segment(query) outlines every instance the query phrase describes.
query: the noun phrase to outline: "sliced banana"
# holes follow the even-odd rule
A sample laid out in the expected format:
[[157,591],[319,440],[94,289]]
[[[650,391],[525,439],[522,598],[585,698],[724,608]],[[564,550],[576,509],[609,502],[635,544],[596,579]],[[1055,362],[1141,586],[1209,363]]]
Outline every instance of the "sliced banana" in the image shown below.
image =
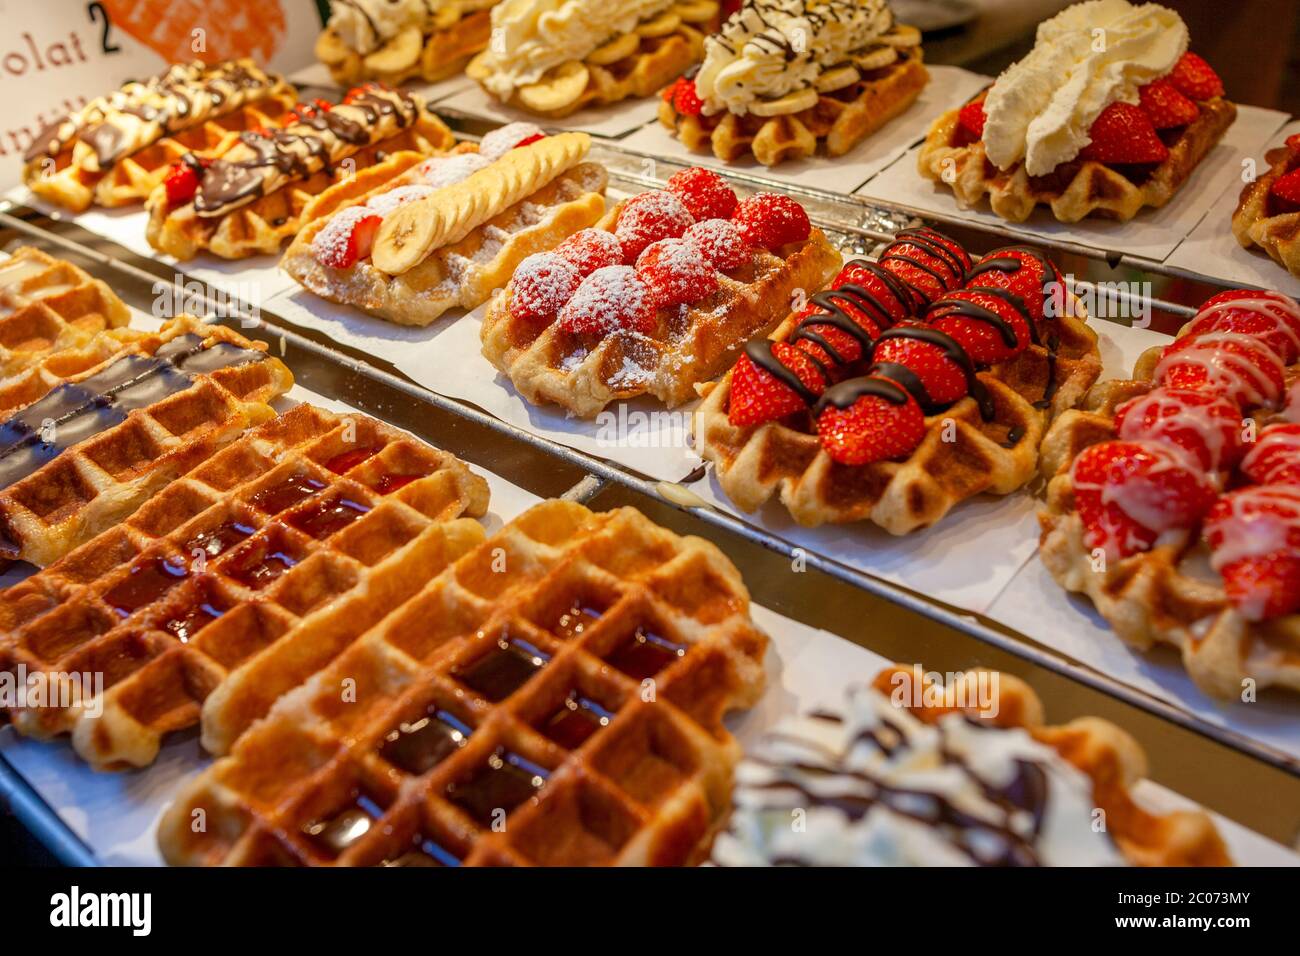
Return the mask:
[[[390,275],[397,275],[405,272],[420,262],[436,235],[442,228],[441,210],[417,201],[402,206],[385,220],[376,238],[372,251],[372,261],[376,268]],[[418,214],[402,214],[407,210],[413,210],[419,206]]]
[[412,25],[402,30],[385,44],[372,53],[364,57],[364,63],[368,69],[378,73],[397,72],[408,68],[416,63],[423,49],[423,34],[419,27]]
[[809,87],[786,95],[774,100],[762,100],[756,101],[750,105],[749,111],[758,116],[768,117],[792,114],[811,108],[817,104],[819,95],[816,89]]
[[481,82],[494,72],[493,68],[488,61],[490,50],[484,50],[473,57],[466,66],[466,75],[473,80]]
[[875,48],[860,54],[852,55],[853,63],[861,70],[868,71],[883,68],[897,61],[899,57],[898,49],[888,46]]
[[815,89],[820,92],[831,92],[854,84],[861,78],[861,74],[856,67],[850,64],[846,64],[826,71],[815,80]]
[[606,66],[628,57],[635,53],[640,48],[640,37],[634,33],[622,35],[598,48],[586,57],[586,62],[595,65]]
[[682,25],[682,17],[673,11],[669,10],[652,19],[638,24],[635,28],[635,33],[640,36],[648,38],[655,38],[665,36],[677,30]]
[[551,70],[541,82],[520,87],[517,92],[519,102],[526,108],[541,113],[553,112],[568,106],[577,100],[587,88],[590,77],[587,67],[579,61],[571,61]]
[[315,47],[315,54],[318,60],[328,66],[332,66],[342,62],[353,53],[334,30],[327,29],[319,34]]
[[879,42],[890,46],[904,48],[917,46],[921,44],[922,35],[919,29],[908,25],[896,24],[892,31],[879,37]]
[[705,23],[710,21],[718,15],[720,7],[716,0],[679,0],[670,10],[683,20],[688,23]]

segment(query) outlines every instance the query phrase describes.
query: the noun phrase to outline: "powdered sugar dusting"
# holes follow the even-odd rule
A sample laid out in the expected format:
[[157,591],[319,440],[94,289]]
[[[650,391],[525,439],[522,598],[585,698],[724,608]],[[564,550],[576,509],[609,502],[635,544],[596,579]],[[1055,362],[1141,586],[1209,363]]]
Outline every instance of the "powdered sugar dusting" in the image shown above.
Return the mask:
[[530,322],[547,321],[553,318],[578,289],[580,278],[576,270],[564,259],[553,253],[535,253],[524,259],[516,269],[511,284],[511,312],[517,318]]
[[343,209],[332,217],[312,239],[312,252],[317,261],[322,263],[342,261],[355,226],[361,220],[374,213],[363,204]]
[[523,140],[538,135],[544,135],[542,128],[530,122],[513,122],[489,132],[482,137],[478,154],[492,160],[499,158],[507,153]]
[[693,219],[680,199],[669,191],[657,190],[638,194],[629,199],[620,213],[615,233],[622,244],[626,258],[633,259],[647,246],[656,241],[666,238],[678,238],[694,223]]
[[384,218],[400,206],[432,193],[435,189],[429,185],[419,184],[410,184],[385,191],[372,197],[365,203],[366,207]]
[[630,266],[611,266],[597,270],[583,280],[564,309],[562,318],[570,328],[602,334],[607,334],[624,326],[624,317],[642,315],[653,310],[649,289]]
[[474,173],[489,166],[492,161],[479,153],[467,153],[448,156],[433,157],[425,161],[416,169],[415,178],[434,188],[440,188],[462,182]]
[[695,223],[686,230],[683,237],[686,241],[694,244],[708,261],[716,268],[724,272],[739,267],[749,256],[750,250],[734,223],[728,220],[714,218]]

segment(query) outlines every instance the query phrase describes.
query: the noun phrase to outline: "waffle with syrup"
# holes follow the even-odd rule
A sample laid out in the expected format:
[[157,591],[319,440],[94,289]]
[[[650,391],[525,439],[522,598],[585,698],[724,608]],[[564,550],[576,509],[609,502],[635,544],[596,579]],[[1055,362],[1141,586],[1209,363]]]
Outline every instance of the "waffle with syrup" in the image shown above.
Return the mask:
[[[663,92],[658,119],[692,152],[711,152],[726,163],[750,153],[766,167],[816,154],[820,142],[829,156],[841,156],[912,105],[928,83],[919,30],[893,22],[892,13],[884,9],[885,23],[864,15],[841,17],[835,4],[807,4],[808,17],[791,17],[789,3],[749,0],[722,25],[721,33],[706,40],[704,63],[694,78],[680,80]],[[754,49],[781,52],[787,61],[786,73],[764,73],[748,54]],[[823,46],[847,44],[853,47],[838,63],[822,69],[815,58]],[[809,72],[806,83],[778,96],[762,96],[772,82],[785,92],[788,76]],[[728,75],[724,88],[719,81],[724,70]]]
[[24,158],[23,180],[38,197],[80,213],[93,204],[112,207],[143,202],[162,181],[173,164],[189,153],[208,161],[230,149],[244,131],[278,125],[295,104],[295,90],[280,77],[261,70],[250,60],[234,60],[214,65],[198,62],[176,65],[164,73],[141,82],[127,83],[122,89],[96,99],[38,133]]
[[[518,84],[493,82],[497,76],[509,73],[516,54],[507,44],[497,51],[492,44],[469,62],[465,73],[500,101],[541,117],[558,120],[584,108],[610,104],[632,97],[642,98],[652,96],[700,60],[703,54],[705,33],[718,24],[719,4],[713,0],[676,0],[651,12],[626,33],[601,39],[599,35],[578,28],[575,43],[590,52],[551,67],[533,82]],[[582,5],[578,0],[566,0],[559,10],[548,13],[557,25],[566,7],[576,10]],[[565,16],[565,23],[586,26],[578,14]],[[499,12],[512,12],[513,5],[499,5],[493,9],[494,23]],[[541,42],[533,31],[524,33],[535,46]],[[501,28],[503,38],[515,32]]]
[[1300,211],[1294,203],[1274,194],[1275,183],[1300,169],[1300,134],[1292,134],[1283,145],[1267,152],[1264,159],[1269,165],[1268,170],[1243,186],[1231,220],[1231,228],[1238,243],[1245,249],[1258,247],[1293,275],[1300,276]]
[[[402,325],[426,326],[452,308],[474,309],[507,283],[517,266],[528,255],[551,248],[571,234],[594,223],[605,211],[606,170],[598,164],[583,161],[591,144],[587,134],[573,132],[547,136],[530,124],[511,124],[485,134],[480,145],[462,144],[448,155],[427,158],[400,153],[373,168],[374,178],[361,174],[323,192],[304,211],[306,223],[286,252],[280,267],[313,293]],[[401,205],[421,201],[417,216],[440,224],[440,236],[431,240],[415,262],[396,274],[382,270],[373,256],[375,250],[356,241],[366,224],[383,223]],[[380,252],[380,262],[392,267]]]
[[[217,762],[187,786],[159,822],[159,842],[168,863],[195,865],[668,865],[698,862],[730,803],[731,777],[741,749],[722,723],[724,712],[753,705],[763,690],[766,638],[750,620],[748,594],[735,568],[712,543],[663,530],[631,507],[596,514],[575,503],[553,500],[536,506],[442,572],[307,683],[285,696]],[[354,703],[340,703],[337,681],[355,681]],[[201,833],[192,824],[198,810],[207,822]]]
[[57,259],[34,247],[24,246],[0,262],[0,380],[42,363],[61,350],[87,345],[105,330],[121,329],[130,319],[128,308],[103,281],[95,279],[70,262]]
[[[1121,430],[1116,415],[1127,402],[1151,401],[1162,392],[1161,363],[1166,346],[1156,346],[1139,357],[1132,379],[1103,381],[1092,388],[1079,408],[1065,413],[1050,429],[1043,443],[1042,470],[1048,481],[1046,502],[1040,513],[1042,561],[1062,587],[1086,595],[1122,641],[1143,652],[1161,644],[1176,648],[1189,675],[1203,692],[1226,699],[1239,697],[1247,679],[1259,687],[1271,686],[1300,691],[1300,610],[1261,618],[1243,611],[1213,563],[1214,552],[1204,527],[1179,525],[1164,530],[1151,544],[1132,553],[1111,555],[1091,537],[1077,506],[1074,464],[1085,451],[1107,443],[1144,441],[1137,410]],[[1277,428],[1276,441],[1300,475],[1300,435],[1300,427],[1292,424],[1300,407],[1300,365],[1292,360],[1283,373],[1292,398],[1287,412],[1276,401],[1264,405],[1249,401],[1230,406],[1226,426],[1233,433],[1244,434],[1243,419],[1254,423],[1253,450],[1227,469],[1202,460],[1196,470],[1211,477],[1214,492],[1227,488],[1218,503],[1257,486],[1258,473],[1250,468],[1251,455],[1263,451],[1266,436]],[[1209,318],[1231,316],[1234,306],[1267,311],[1279,302],[1290,316],[1295,341],[1300,344],[1300,305],[1274,293],[1225,292],[1211,300],[1179,334],[1179,343],[1203,331]],[[1200,433],[1214,422],[1193,408],[1168,418]],[[1209,357],[1206,364],[1222,382],[1229,381],[1236,358]],[[1261,521],[1254,536],[1268,540],[1269,525]],[[1235,443],[1225,440],[1219,453],[1227,460]],[[1149,438],[1157,443],[1164,440],[1158,432]]]
[[223,697],[224,724],[203,739],[219,751],[279,695],[318,670],[376,621],[486,536],[474,517],[486,513],[487,483],[455,458],[366,416],[343,417],[306,404],[256,428],[162,490],[129,518],[8,591],[0,619],[0,664],[32,673],[104,672],[103,694],[69,704],[10,712],[17,730],[40,738],[69,732],[78,754],[99,770],[148,765],[166,733],[198,723],[205,698]]
[[[852,686],[844,706],[785,720],[745,758],[737,771],[736,806],[727,829],[715,842],[712,859],[725,865],[1102,866],[1226,866],[1232,862],[1211,817],[1201,809],[1154,813],[1144,808],[1133,789],[1147,774],[1147,759],[1139,743],[1110,721],[1085,716],[1061,725],[1046,725],[1041,699],[1021,679],[995,671],[967,671],[944,683],[918,666],[893,665],[880,672],[869,686]],[[789,815],[798,808],[807,813],[807,829],[791,834]]]
[[[533,272],[552,268],[556,256],[582,258],[581,245],[570,251],[567,244],[548,256],[530,258],[489,306],[480,331],[484,356],[508,377],[520,394],[534,404],[554,403],[583,418],[593,418],[609,403],[649,393],[671,407],[694,399],[696,385],[718,374],[745,339],[771,330],[801,293],[820,287],[840,264],[841,256],[822,232],[810,226],[803,209],[783,195],[759,194],[740,203],[716,174],[694,168],[686,174],[714,178],[733,213],[758,224],[770,199],[782,202],[782,211],[802,216],[802,230],[767,247],[758,241],[740,243],[734,259],[709,258],[705,253],[681,252],[688,245],[705,248],[689,237],[696,224],[674,190],[687,194],[675,176],[666,189],[639,194],[616,205],[594,228],[613,235],[612,251],[598,246],[601,255],[629,266],[578,269],[579,282],[538,314],[521,288]],[[674,304],[657,306],[646,280],[646,250],[676,242],[661,264],[671,274],[689,274],[696,254],[708,288]],[[643,313],[628,319],[617,310],[632,300],[651,302]],[[601,277],[623,270],[617,281],[633,288],[605,290]],[[569,318],[585,302],[591,304],[590,314]],[[574,236],[575,241],[592,241],[590,229]]]
[[[1096,335],[1087,327],[1080,302],[1066,291],[1053,264],[1043,254],[1025,246],[990,251],[974,268],[959,244],[929,229],[907,230],[882,251],[879,262],[851,261],[829,290],[814,296],[803,312],[790,315],[770,340],[752,340],[735,368],[700,391],[704,397],[693,422],[696,447],[713,468],[724,491],[744,511],[756,510],[774,496],[805,526],[868,520],[899,536],[934,523],[958,503],[979,493],[1010,494],[1034,476],[1046,423],[1078,402],[1101,371]],[[874,398],[914,417],[915,440],[857,459],[837,454],[818,424],[830,411],[852,414],[860,400]],[[893,355],[895,349],[928,349],[966,383],[943,400],[930,400],[921,374]],[[749,420],[738,408],[737,376],[743,365],[745,374],[784,403]],[[985,362],[965,337],[967,320],[976,328],[987,323],[1008,347],[1001,358]],[[810,356],[822,390],[810,389],[785,363],[804,360],[794,353]],[[925,322],[909,321],[908,315],[925,316]]]
[[186,261],[204,251],[228,259],[278,253],[284,240],[295,235],[302,226],[304,208],[327,188],[400,152],[412,150],[427,156],[451,148],[455,139],[444,123],[427,109],[419,96],[371,84],[352,90],[339,105],[319,104],[295,108],[282,128],[249,131],[219,157],[210,161],[186,155],[179,164],[191,174],[173,184],[163,183],[148,198],[147,238],[153,248]]
[[286,365],[232,329],[183,316],[166,323],[158,334],[140,336],[99,364],[62,379],[39,398],[15,410],[0,426],[0,556],[46,566],[129,514],[159,490],[253,426],[275,415],[268,402],[290,389],[293,379]]
[[388,11],[394,9],[391,0],[357,0],[332,7],[330,20],[315,42],[315,57],[328,68],[333,79],[345,88],[370,79],[394,86],[415,78],[432,83],[461,73],[472,56],[485,48],[491,33],[490,9],[498,0],[439,0],[435,3],[406,3],[402,11],[407,15],[395,20]]

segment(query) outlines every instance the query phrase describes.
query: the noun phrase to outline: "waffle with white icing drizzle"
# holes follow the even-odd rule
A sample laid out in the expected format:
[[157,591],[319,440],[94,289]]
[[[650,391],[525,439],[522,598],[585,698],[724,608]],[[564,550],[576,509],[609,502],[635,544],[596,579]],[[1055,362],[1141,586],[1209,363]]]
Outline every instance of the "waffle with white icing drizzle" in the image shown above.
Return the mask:
[[[1023,222],[1042,204],[1062,223],[1097,217],[1127,221],[1147,206],[1160,208],[1171,200],[1236,119],[1236,106],[1225,98],[1222,82],[1204,60],[1187,50],[1187,29],[1175,11],[1149,3],[1136,7],[1123,0],[1095,0],[1073,6],[1039,26],[1037,44],[1027,56],[1004,72],[992,87],[961,108],[948,111],[934,121],[918,154],[918,173],[952,192],[961,208],[976,208],[987,198],[993,212],[1007,221]],[[1096,45],[1096,35],[1105,34],[1112,42]]]
[[[0,260],[0,380],[42,365],[58,352],[87,345],[107,330],[119,330],[130,320],[129,310],[105,282],[94,278],[72,263],[54,258],[33,246],[19,247],[9,258]],[[9,407],[0,402],[0,410]]]
[[486,513],[488,485],[456,458],[365,416],[341,416],[302,404],[253,430],[162,490],[129,518],[6,592],[5,610],[0,611],[0,666],[32,673],[106,672],[103,694],[72,703],[10,712],[18,731],[41,738],[68,732],[79,755],[100,770],[148,765],[168,732],[197,724],[205,699],[222,698],[223,724],[208,728],[205,744],[220,750],[283,693],[323,667],[367,628],[486,536],[474,518]]
[[314,48],[317,59],[328,67],[334,81],[345,86],[372,79],[394,86],[415,78],[431,83],[461,73],[472,56],[487,47],[491,28],[490,9],[498,0],[343,0],[333,5],[329,22],[318,37]]
[[162,181],[171,165],[190,153],[208,160],[230,150],[242,132],[280,123],[295,102],[295,90],[278,75],[265,72],[249,60],[234,60],[212,65],[197,62],[173,66],[164,73],[97,98],[38,132],[24,157],[23,180],[38,197],[79,212],[94,204],[111,207],[143,202]]
[[102,362],[61,379],[38,398],[12,412],[0,426],[0,557],[46,566],[131,513],[162,488],[256,424],[274,416],[269,402],[292,387],[293,376],[281,361],[228,327],[205,324],[190,315],[167,322],[160,332],[134,340]]
[[693,424],[696,447],[714,469],[723,490],[741,509],[752,512],[776,496],[797,522],[805,526],[868,520],[894,534],[905,534],[937,522],[956,504],[979,493],[1008,494],[1024,486],[1036,473],[1040,440],[1049,421],[1077,403],[1101,371],[1097,339],[1052,262],[1038,250],[1019,246],[991,251],[973,267],[959,243],[925,228],[901,232],[875,262],[855,260],[801,312],[792,314],[769,340],[752,340],[730,373],[706,387]]
[[544,118],[559,119],[584,108],[614,103],[632,97],[650,97],[702,58],[705,34],[717,26],[720,4],[714,0],[520,0],[496,5],[491,12],[494,35],[500,39],[471,60],[465,72],[496,99]]
[[914,104],[930,78],[923,64],[920,30],[896,23],[886,0],[747,0],[706,43],[703,64],[693,77],[682,78],[663,91],[658,119],[692,151],[709,152],[727,163],[749,153],[766,167],[816,154],[820,143],[828,156],[841,156]]
[[147,237],[154,249],[188,260],[204,250],[228,260],[278,252],[284,240],[295,235],[302,226],[302,212],[309,202],[327,188],[399,152],[413,151],[428,155],[451,148],[455,139],[445,124],[427,109],[419,96],[372,83],[351,90],[340,104],[333,106],[322,102],[297,108],[283,128],[244,132],[229,150],[210,162],[194,156],[182,157],[175,180],[160,185],[149,197]]
[[[766,638],[750,620],[748,594],[735,568],[713,544],[660,529],[633,508],[598,513],[557,499],[534,507],[430,581],[310,681],[286,695],[217,762],[185,787],[161,820],[158,835],[164,858],[174,865],[675,865],[701,859],[729,802],[732,772],[741,750],[721,720],[726,711],[753,706],[763,689]],[[344,677],[355,681],[355,702],[341,705],[337,688]],[[200,833],[190,824],[201,809],[208,824]]]
[[[1148,812],[1135,798],[1131,789],[1147,774],[1146,756],[1137,742],[1113,723],[1084,716],[1062,725],[1045,725],[1041,701],[1030,687],[1010,674],[968,671],[944,686],[927,678],[921,668],[896,665],[881,672],[870,686],[853,687],[840,710],[816,712],[780,722],[738,766],[735,805],[727,829],[716,839],[711,858],[720,865],[907,866],[1224,866],[1232,863],[1212,819],[1203,811]],[[792,827],[792,814],[799,814],[803,827]]]
[[1245,249],[1259,248],[1293,275],[1300,276],[1300,205],[1295,202],[1296,184],[1300,182],[1300,134],[1293,134],[1280,146],[1268,151],[1264,157],[1269,169],[1243,186],[1231,220],[1231,228],[1238,243]]
[[608,403],[649,393],[672,407],[695,398],[695,386],[718,374],[746,339],[771,330],[798,296],[820,287],[840,263],[840,254],[793,199],[762,193],[740,202],[718,175],[702,169],[690,169],[671,177],[666,189],[639,194],[616,205],[592,230],[583,230],[550,253],[527,258],[502,292],[491,301],[480,332],[485,355],[529,402],[556,404],[581,417],[594,418]]
[[1241,695],[1247,684],[1300,690],[1300,396],[1300,305],[1283,295],[1242,290],[1221,293],[1207,302],[1171,345],[1151,349],[1138,360],[1131,380],[1107,380],[1091,389],[1081,407],[1060,417],[1044,440],[1042,468],[1049,481],[1046,504],[1040,512],[1042,560],[1062,587],[1087,595],[1121,640],[1142,651],[1164,643],[1177,649],[1190,676],[1204,692],[1227,699]]
[[[600,165],[583,161],[591,143],[587,134],[570,132],[547,137],[532,124],[510,124],[485,134],[480,145],[461,144],[452,154],[425,159],[400,153],[372,170],[377,180],[386,165],[392,177],[378,184],[360,175],[322,193],[303,213],[308,222],[286,252],[280,267],[313,293],[402,325],[426,326],[452,308],[474,309],[507,283],[517,266],[530,254],[552,248],[570,234],[594,223],[605,211],[606,170]],[[430,236],[413,265],[391,274],[413,256],[414,246],[407,242],[397,263],[383,226],[405,205],[419,206],[410,212],[424,225],[439,224],[439,236]]]

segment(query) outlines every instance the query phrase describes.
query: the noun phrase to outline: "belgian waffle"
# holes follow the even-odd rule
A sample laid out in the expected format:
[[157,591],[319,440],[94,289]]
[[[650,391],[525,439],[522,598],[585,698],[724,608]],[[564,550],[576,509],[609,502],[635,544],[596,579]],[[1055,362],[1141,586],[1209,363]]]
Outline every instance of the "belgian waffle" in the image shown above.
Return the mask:
[[96,99],[38,133],[25,156],[24,181],[40,198],[80,212],[94,203],[104,206],[120,206],[144,201],[161,182],[170,166],[188,153],[210,160],[231,148],[244,131],[278,124],[294,103],[295,91],[281,77],[262,71],[249,60],[235,60],[211,66],[198,62],[173,66],[167,72]]
[[153,761],[164,734],[197,723],[204,698],[222,697],[223,730],[255,720],[278,695],[320,668],[367,627],[485,537],[480,524],[461,515],[486,512],[488,485],[458,460],[367,417],[344,418],[303,404],[248,433],[170,485],[123,522],[7,592],[0,652],[8,668],[25,667],[28,673],[105,671],[103,696],[68,706],[16,711],[11,715],[19,732],[43,737],[69,731],[79,755],[101,770]]
[[318,37],[315,46],[316,58],[328,67],[335,81],[346,87],[365,80],[377,80],[393,87],[411,79],[434,82],[461,73],[471,57],[486,47],[491,31],[490,8],[497,0],[440,0],[435,4],[415,4],[416,19],[387,36],[375,28],[373,4],[367,11],[364,1],[335,7],[330,22]]
[[[160,821],[159,842],[170,864],[287,865],[491,865],[682,864],[700,859],[727,807],[739,746],[720,721],[726,710],[753,705],[762,689],[765,636],[750,622],[748,595],[734,567],[712,543],[671,534],[629,507],[598,515],[567,501],[539,504],[432,580],[310,681],[285,696],[218,761],[187,787]],[[336,682],[347,676],[356,681],[355,703],[340,705]]]
[[45,566],[131,513],[164,486],[239,436],[245,429],[275,415],[268,402],[292,386],[292,375],[282,362],[229,328],[207,325],[188,315],[169,322],[160,334],[143,338],[99,365],[72,375],[0,424],[0,555]]
[[345,102],[328,110],[315,108],[283,129],[246,133],[219,158],[204,166],[192,199],[176,204],[161,185],[149,196],[147,238],[154,249],[188,260],[204,250],[229,260],[278,252],[282,243],[301,228],[303,210],[311,200],[332,185],[401,151],[414,151],[427,155],[452,147],[455,138],[443,122],[427,110],[418,96],[374,86],[351,92]]
[[[1076,509],[1071,465],[1084,449],[1117,438],[1115,410],[1126,401],[1150,393],[1163,346],[1142,354],[1130,380],[1110,380],[1094,385],[1079,408],[1065,413],[1050,429],[1043,443],[1042,470],[1048,481],[1046,501],[1038,516],[1042,530],[1040,553],[1045,566],[1065,589],[1086,594],[1120,639],[1141,651],[1163,643],[1177,649],[1190,676],[1204,692],[1227,699],[1240,696],[1245,679],[1260,687],[1272,685],[1300,691],[1300,613],[1260,621],[1247,620],[1230,601],[1221,577],[1208,566],[1209,549],[1200,534],[1163,534],[1153,548],[1098,565],[1085,539],[1085,527]],[[1278,413],[1262,408],[1244,410],[1260,430],[1281,418]],[[1300,371],[1294,364],[1286,369],[1287,381],[1294,384]]]
[[1258,247],[1293,275],[1300,276],[1300,212],[1280,207],[1270,196],[1270,189],[1280,177],[1300,167],[1300,140],[1293,136],[1286,144],[1269,151],[1264,158],[1270,168],[1243,187],[1231,221],[1234,237],[1243,248]]
[[[756,102],[746,112],[733,112],[697,93],[694,98],[703,100],[702,109],[683,113],[678,107],[675,86],[665,91],[658,119],[692,151],[711,152],[726,163],[749,153],[766,166],[814,155],[822,142],[828,155],[840,157],[914,103],[930,78],[922,62],[921,35],[915,28],[893,24],[884,34],[871,34],[869,47],[846,56],[846,62],[818,75],[836,88],[816,93],[813,105],[805,105],[802,88],[772,103]],[[785,49],[789,39],[772,21],[771,13],[784,14],[789,5],[773,4],[774,10],[752,0],[728,21],[721,36],[707,41],[704,73],[708,73],[711,57],[738,45],[755,43],[763,49]],[[836,22],[834,5],[810,6],[808,10]],[[805,51],[790,43],[786,60],[797,61]],[[789,20],[794,30],[807,31],[808,19]],[[735,38],[727,37],[727,29],[743,31]],[[747,25],[756,33],[745,33]],[[850,82],[834,79],[841,75]]]
[[[328,300],[352,305],[401,325],[426,326],[451,308],[474,308],[507,283],[516,266],[531,253],[551,248],[574,232],[595,222],[604,213],[607,172],[597,164],[582,162],[591,142],[585,133],[564,133],[509,150],[473,173],[466,166],[464,179],[435,189],[428,181],[443,182],[439,157],[414,167],[398,155],[389,159],[394,177],[379,185],[349,179],[321,195],[304,214],[309,221],[286,252],[280,267],[312,292]],[[428,191],[417,215],[444,224],[444,238],[424,251],[418,262],[398,274],[388,274],[368,256],[339,269],[321,261],[315,245],[340,211],[371,205],[386,219],[392,210],[382,205],[394,189],[410,186]],[[462,144],[452,158],[476,153],[472,144]]]
[[73,264],[56,259],[33,247],[19,247],[10,258],[0,261],[0,380],[42,362],[58,351],[86,344],[104,330],[124,327],[129,320],[129,310],[104,282],[93,278]]
[[[840,255],[821,231],[813,229],[807,239],[772,250],[750,245],[738,267],[718,272],[718,288],[691,306],[658,310],[654,332],[648,334],[620,328],[609,332],[593,344],[586,337],[568,334],[556,322],[543,326],[517,320],[511,313],[513,282],[490,302],[481,330],[484,356],[507,376],[522,395],[535,404],[554,403],[579,416],[593,419],[608,403],[649,393],[672,407],[693,399],[696,385],[719,373],[736,348],[749,337],[769,331],[799,294],[820,287],[840,264]],[[625,200],[610,210],[595,228],[614,232],[627,205]]]
[[[715,861],[743,865],[1085,865],[1220,866],[1232,864],[1212,819],[1202,811],[1147,812],[1134,798],[1131,788],[1148,773],[1141,745],[1118,727],[1100,718],[1082,717],[1060,726],[1045,725],[1040,698],[1018,678],[998,672],[967,672],[942,686],[919,667],[894,666],[879,673],[871,686],[852,689],[844,712],[823,711],[781,724],[738,768],[736,802],[729,829],[714,844]],[[806,829],[791,831],[791,812],[798,808],[806,813]]]
[[[538,81],[514,87],[503,101],[536,115],[552,119],[563,118],[584,107],[609,104],[633,97],[650,97],[701,59],[704,51],[704,32],[716,26],[720,6],[713,0],[679,0],[637,24],[630,32],[611,38],[582,58],[571,60],[547,70]],[[472,58],[465,73],[494,95],[490,78],[512,59],[510,50],[495,52],[490,48]]]
[[[904,534],[937,522],[956,504],[979,493],[1010,494],[1035,475],[1041,438],[1049,421],[1077,403],[1101,371],[1096,335],[1088,328],[1081,304],[1070,296],[1070,305],[1046,321],[1018,355],[980,369],[967,362],[968,393],[954,403],[927,409],[921,442],[903,457],[852,464],[837,463],[821,442],[811,409],[753,426],[732,424],[729,413],[735,369],[701,389],[703,400],[692,422],[696,445],[703,459],[712,462],[723,490],[740,509],[753,512],[777,494],[796,522],[806,526],[869,520],[893,534]],[[828,324],[817,311],[810,318],[792,313],[771,337],[774,342],[793,341],[802,329]],[[849,388],[874,376],[874,349],[871,345],[836,388]],[[855,295],[832,292],[812,302],[830,314],[867,306]],[[894,287],[882,266],[858,261],[845,268],[873,271],[888,288]],[[746,349],[772,355],[769,343]],[[928,303],[923,299],[913,307],[918,315]],[[1024,255],[1043,259],[1039,253],[1023,249]],[[876,342],[897,333],[891,327]],[[913,238],[904,232],[897,242]],[[995,250],[986,260],[1008,250]]]

